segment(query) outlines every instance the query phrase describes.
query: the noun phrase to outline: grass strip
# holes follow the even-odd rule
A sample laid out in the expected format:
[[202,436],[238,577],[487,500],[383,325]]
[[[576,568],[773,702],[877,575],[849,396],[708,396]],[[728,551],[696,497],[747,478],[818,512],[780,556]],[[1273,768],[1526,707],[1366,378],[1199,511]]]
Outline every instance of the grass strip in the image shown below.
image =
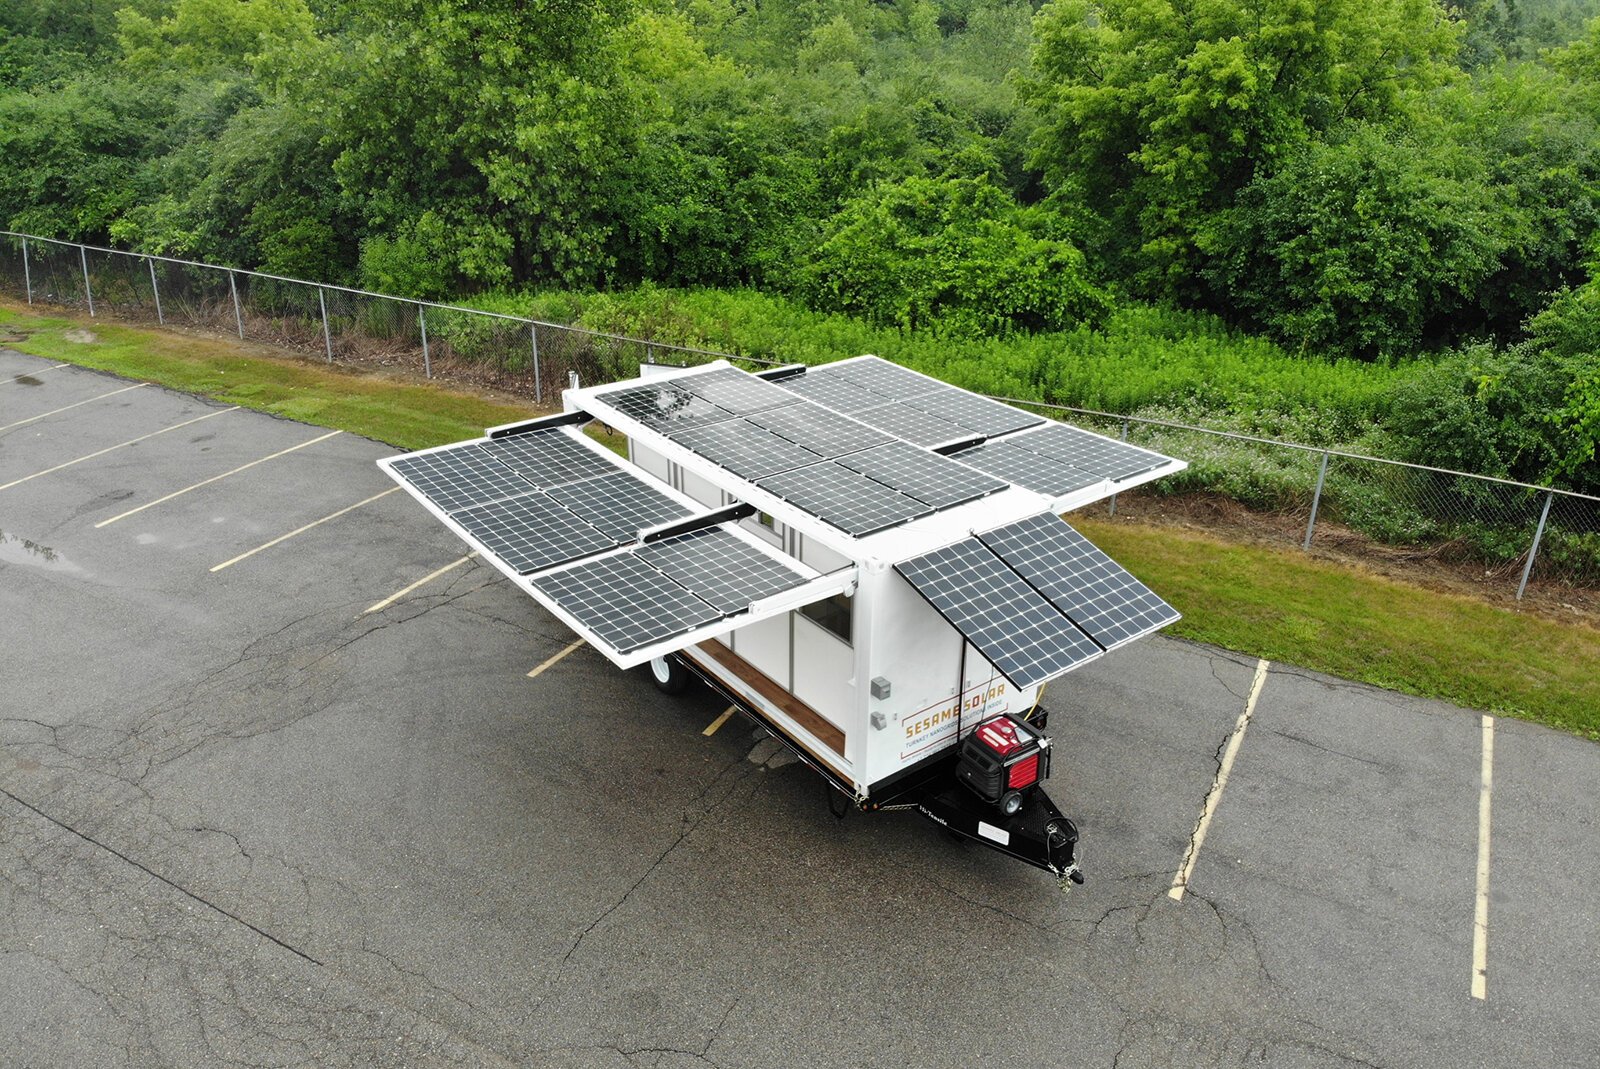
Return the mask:
[[[0,332],[17,338],[0,344],[24,353],[106,371],[306,423],[350,432],[412,450],[478,436],[485,427],[530,417],[535,407],[493,400],[432,385],[398,382],[380,375],[358,374],[276,354],[266,347],[176,332],[135,328],[98,320],[77,320],[34,314],[9,302],[0,302]],[[95,341],[74,341],[67,335],[90,330]]]
[[[1188,638],[1345,678],[1539,722],[1600,741],[1600,632],[1433,591],[1276,548],[1233,543],[1199,532],[1074,516],[1073,523],[1186,614],[1173,631]],[[100,369],[328,428],[341,429],[410,449],[478,436],[486,426],[527,417],[534,409],[446,389],[332,369],[227,340],[39,315],[0,301],[0,330],[20,336],[3,344],[34,355]],[[97,336],[94,342],[71,341],[66,334],[88,328]],[[617,449],[622,439],[599,434],[597,439]]]
[[1199,532],[1074,516],[1072,523],[1185,614],[1172,633],[1237,651],[1391,689],[1531,720],[1600,741],[1600,632],[1400,582],[1351,566],[1310,559],[1292,550],[1233,543]]

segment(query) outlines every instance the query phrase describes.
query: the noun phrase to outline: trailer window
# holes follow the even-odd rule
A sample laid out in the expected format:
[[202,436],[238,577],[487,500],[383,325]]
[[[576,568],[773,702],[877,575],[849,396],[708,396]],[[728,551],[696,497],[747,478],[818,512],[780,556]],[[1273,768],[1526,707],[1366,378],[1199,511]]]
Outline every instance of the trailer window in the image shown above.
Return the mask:
[[821,626],[848,644],[852,643],[853,597],[841,593],[824,600],[804,606],[797,610],[802,615]]

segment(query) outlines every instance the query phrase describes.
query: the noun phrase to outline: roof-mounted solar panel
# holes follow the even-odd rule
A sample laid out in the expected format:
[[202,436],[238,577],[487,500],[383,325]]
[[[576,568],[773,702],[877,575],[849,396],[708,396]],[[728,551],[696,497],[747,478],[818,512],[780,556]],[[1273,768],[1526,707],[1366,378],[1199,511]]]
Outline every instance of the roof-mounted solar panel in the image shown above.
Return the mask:
[[1115,482],[1152,471],[1172,463],[1169,457],[1072,426],[1060,423],[1054,423],[1046,427],[1009,439],[1015,446]]
[[451,518],[493,554],[506,562],[521,575],[609,550],[624,540],[604,533],[559,505],[544,492],[535,491],[518,497],[476,506],[451,514]]
[[533,484],[542,489],[616,472],[616,466],[560,429],[548,429],[491,441],[479,446],[483,451]]
[[992,437],[1013,432],[1045,423],[1044,418],[951,386],[943,387],[905,399],[903,404],[956,424],[974,433]]
[[673,381],[697,396],[731,413],[743,415],[796,403],[796,398],[787,391],[743,371],[730,367],[724,367],[676,378]]
[[822,460],[823,456],[744,419],[737,419],[671,431],[669,438],[744,479],[755,480],[767,475],[815,463]]
[[835,374],[874,392],[895,400],[902,400],[948,387],[943,383],[876,356],[869,356],[847,360],[826,367],[827,374]]
[[442,450],[396,458],[391,463],[392,473],[412,486],[440,509],[447,513],[496,500],[520,495],[539,488],[531,482],[487,453],[476,443],[469,442]]
[[947,419],[928,413],[902,402],[890,403],[852,413],[854,418],[917,445],[930,447],[973,437],[971,431]]
[[1059,498],[1076,491],[1103,482],[1102,477],[1041,455],[1022,447],[1017,440],[1008,438],[984,443],[977,446],[949,454],[950,459],[1052,498]]
[[789,440],[824,457],[831,458],[894,441],[894,436],[811,402],[800,401],[793,405],[759,413],[750,417],[750,422]]
[[936,509],[948,508],[1006,489],[1009,485],[1006,481],[995,478],[903,441],[896,441],[839,458],[838,463]]
[[717,405],[683,386],[675,378],[649,381],[639,385],[604,393],[600,399],[623,414],[656,431],[665,432],[673,428],[704,424],[734,418],[735,413]]
[[1098,643],[1110,650],[1177,621],[1181,614],[1072,527],[1051,513],[1044,513],[977,535],[982,543]]
[[895,565],[895,570],[1013,684],[1023,689],[1044,682],[1102,656],[1102,649],[983,545],[977,538],[968,539]]
[[794,588],[806,581],[806,576],[787,564],[764,552],[724,528],[713,527],[647,544],[635,551],[635,555],[725,614],[746,611],[753,603]]
[[691,510],[627,471],[618,471],[613,468],[610,474],[558,486],[546,492],[551,499],[600,531],[622,543],[632,541],[640,530],[691,516]]
[[624,655],[719,620],[724,614],[631,553],[622,553],[537,576],[531,582],[601,642]]
[[876,393],[837,374],[825,374],[823,369],[813,369],[803,375],[781,381],[781,388],[806,399],[845,414],[883,405],[893,399],[882,394]]
[[835,462],[830,461],[756,480],[757,485],[829,524],[856,537],[862,537],[934,511],[929,505],[874,481]]

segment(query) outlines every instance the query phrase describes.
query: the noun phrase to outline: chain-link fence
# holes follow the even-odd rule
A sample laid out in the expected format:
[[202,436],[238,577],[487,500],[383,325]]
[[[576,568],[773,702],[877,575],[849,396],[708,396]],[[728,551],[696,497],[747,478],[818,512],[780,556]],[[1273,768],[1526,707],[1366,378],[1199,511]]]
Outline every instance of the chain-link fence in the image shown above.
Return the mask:
[[464,307],[408,299],[226,267],[0,232],[0,292],[27,302],[85,310],[92,316],[233,334],[241,339],[293,350],[331,363],[397,369],[500,389],[532,397],[537,404],[553,403],[574,374],[588,384],[636,374],[639,363],[694,363],[728,358],[745,364],[768,365],[770,361],[660,343]]
[[[1189,461],[1188,470],[1095,507],[1113,515],[1135,511],[1303,548],[1348,552],[1404,570],[1445,567],[1521,598],[1531,581],[1569,589],[1600,589],[1600,499],[1569,492],[1152,419],[999,398]],[[773,361],[630,338],[577,327],[240,270],[0,232],[0,293],[32,303],[84,309],[95,316],[220,332],[338,364],[396,369],[501,389],[552,407],[573,375],[588,385],[633,376],[644,363],[694,364],[713,359],[771,365]]]

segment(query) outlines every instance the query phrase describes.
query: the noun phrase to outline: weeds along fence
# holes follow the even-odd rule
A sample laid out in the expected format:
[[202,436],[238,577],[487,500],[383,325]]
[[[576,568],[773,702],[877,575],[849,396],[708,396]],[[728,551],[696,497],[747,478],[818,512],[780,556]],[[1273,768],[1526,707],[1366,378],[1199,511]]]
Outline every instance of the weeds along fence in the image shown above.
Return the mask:
[[[1122,498],[1123,510],[1188,500],[1187,494],[1204,491],[1203,504],[1186,512],[1186,521],[1248,528],[1253,536],[1301,546],[1351,550],[1403,570],[1442,564],[1475,576],[1485,586],[1523,594],[1531,581],[1585,588],[1600,588],[1600,499],[1565,491],[1144,417],[1100,412],[1013,398],[996,398],[1185,459],[1189,470]],[[0,231],[0,291],[29,303],[87,310],[93,316],[227,333],[336,364],[389,368],[491,386],[552,405],[573,374],[589,385],[635,375],[641,363],[694,364],[717,358],[769,367],[778,361],[621,336],[579,327],[192,262]],[[1114,497],[1104,508],[1114,515],[1120,502]]]
[[553,402],[575,373],[586,384],[634,376],[640,363],[691,363],[724,358],[759,365],[773,362],[622,336],[579,327],[155,255],[148,255],[0,231],[0,291],[25,301],[87,311],[91,316],[235,334],[241,339],[295,350],[331,363],[402,370],[486,385],[534,398],[536,403]]

